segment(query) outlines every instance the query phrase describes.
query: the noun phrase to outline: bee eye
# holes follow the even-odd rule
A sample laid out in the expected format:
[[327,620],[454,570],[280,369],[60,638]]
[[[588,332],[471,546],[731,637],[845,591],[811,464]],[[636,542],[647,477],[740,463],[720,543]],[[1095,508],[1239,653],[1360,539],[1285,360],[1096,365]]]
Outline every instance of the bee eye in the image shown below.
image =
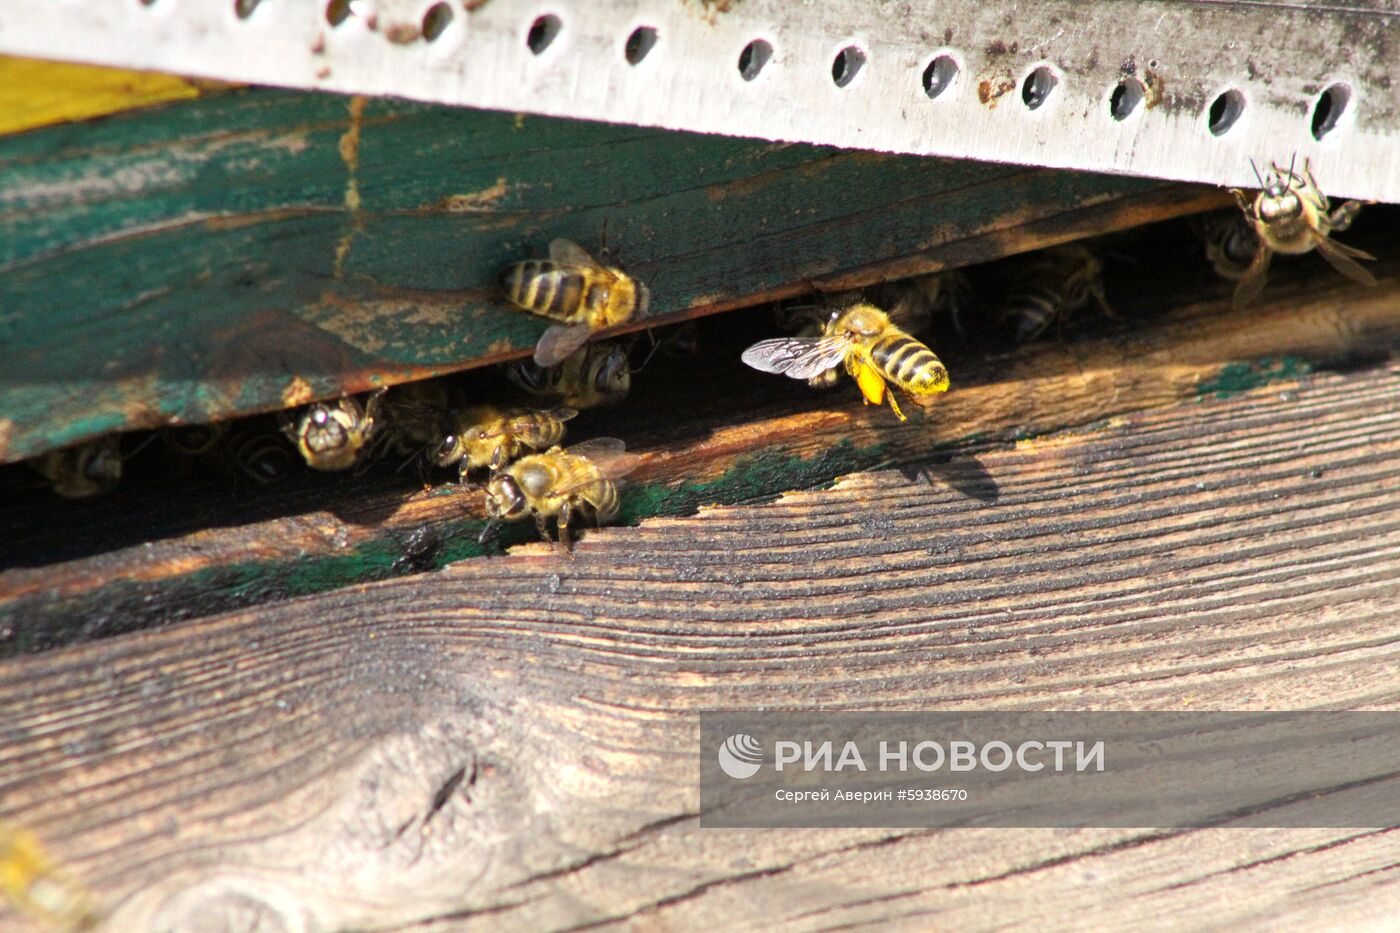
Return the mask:
[[448,434],[443,440],[438,449],[438,456],[445,456],[451,453],[457,445],[457,438],[453,435]]

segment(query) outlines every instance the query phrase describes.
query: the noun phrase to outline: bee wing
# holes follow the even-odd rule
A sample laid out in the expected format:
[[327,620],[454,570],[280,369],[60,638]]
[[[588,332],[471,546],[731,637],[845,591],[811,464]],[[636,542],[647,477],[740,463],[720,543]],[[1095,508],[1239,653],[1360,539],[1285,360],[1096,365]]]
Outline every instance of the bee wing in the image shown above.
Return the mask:
[[568,407],[560,406],[549,410],[549,413],[558,420],[562,422],[569,421],[579,414],[578,410]]
[[[607,478],[615,480],[627,475],[639,465],[642,459],[639,455],[626,453],[624,441],[609,436],[587,440],[567,448],[564,452],[570,455],[585,457]],[[560,488],[559,493],[572,492],[572,488]]]
[[792,337],[765,340],[751,346],[740,356],[743,362],[753,368],[766,372],[786,375],[792,378],[802,380],[808,379],[834,367],[843,362],[849,343],[842,337],[807,338]]
[[536,345],[533,356],[534,363],[541,368],[551,367],[563,361],[585,344],[592,333],[592,329],[586,324],[567,325],[555,324],[546,329]]
[[1328,262],[1338,271],[1358,282],[1374,286],[1378,282],[1369,271],[1357,264],[1352,257],[1370,260],[1375,259],[1371,254],[1335,241],[1325,236],[1317,236],[1316,241],[1317,249]]
[[613,271],[599,262],[586,250],[573,241],[563,238],[558,238],[551,242],[549,248],[550,259],[557,263],[582,267],[612,278],[616,277]]
[[1272,251],[1261,242],[1253,260],[1236,287],[1232,302],[1233,310],[1240,310],[1254,300],[1263,289],[1266,279]]

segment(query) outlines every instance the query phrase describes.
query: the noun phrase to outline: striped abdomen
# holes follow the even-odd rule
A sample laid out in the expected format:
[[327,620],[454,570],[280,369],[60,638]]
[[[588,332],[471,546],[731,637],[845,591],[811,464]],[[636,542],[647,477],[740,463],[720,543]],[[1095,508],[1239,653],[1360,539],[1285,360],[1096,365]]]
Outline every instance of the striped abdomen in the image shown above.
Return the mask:
[[870,348],[871,359],[884,376],[911,395],[927,395],[946,390],[948,383],[947,371],[935,354],[921,342],[904,334],[893,334],[879,338]]
[[1060,289],[1046,285],[1029,284],[1009,295],[1007,303],[998,314],[998,324],[1019,342],[1027,342],[1039,336],[1067,303]]
[[620,496],[616,485],[612,480],[600,479],[579,492],[579,497],[590,504],[596,513],[597,521],[601,523],[609,521],[616,515],[620,508]]
[[530,260],[512,265],[502,278],[502,286],[509,300],[527,310],[566,324],[586,324],[597,329],[629,320],[637,305],[637,290],[626,276],[613,277],[606,272],[545,260]]

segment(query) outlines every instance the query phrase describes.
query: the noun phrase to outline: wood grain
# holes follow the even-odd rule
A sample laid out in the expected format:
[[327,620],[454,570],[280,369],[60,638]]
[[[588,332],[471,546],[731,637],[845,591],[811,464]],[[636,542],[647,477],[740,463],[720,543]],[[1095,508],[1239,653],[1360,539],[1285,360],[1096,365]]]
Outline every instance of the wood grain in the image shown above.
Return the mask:
[[1223,191],[1155,181],[769,143],[382,100],[245,89],[113,117],[0,138],[0,464],[109,432],[206,421],[278,409],[519,356],[531,348],[548,322],[508,307],[495,279],[510,262],[546,254],[551,239],[568,236],[596,251],[606,242],[629,271],[650,283],[652,315],[632,328],[811,291],[819,278],[845,286],[891,275],[886,266],[932,269],[1225,204]]
[[[1328,275],[1239,314],[1227,312],[1226,287],[1157,318],[1126,298],[1119,309],[1137,320],[1066,341],[989,354],[951,344],[937,346],[953,374],[953,389],[923,416],[898,425],[886,410],[863,407],[849,385],[827,394],[746,369],[737,360],[742,344],[713,346],[687,370],[659,366],[638,379],[632,400],[612,417],[574,428],[624,437],[632,449],[648,452],[625,497],[623,522],[687,513],[704,504],[747,501],[824,483],[843,473],[1088,425],[1148,407],[1295,377],[1317,366],[1372,356],[1400,343],[1400,284],[1384,266],[1382,288],[1367,290]],[[115,501],[61,507],[48,497],[14,498],[0,517],[0,562],[35,563],[0,571],[0,652],[31,650],[436,567],[483,553],[475,541],[482,525],[480,497],[443,482],[427,490],[410,478],[390,472],[380,480],[319,477],[285,491],[239,498],[216,476],[182,494],[178,482],[156,482]],[[34,560],[48,550],[69,559]],[[515,542],[533,533],[518,527]]]
[[1153,709],[1396,708],[1400,694],[1400,365],[1319,375],[1123,416],[1101,426],[928,465],[929,482],[888,471],[850,475],[830,489],[606,530],[584,539],[572,560],[536,544],[448,568],[0,664],[0,818],[27,824],[112,907],[112,929],[381,929],[841,928],[846,926],[1116,928],[1127,923],[1263,927],[1375,923],[1400,907],[1394,832],[1346,830],[704,831],[696,827],[695,712],[711,708],[889,709],[954,708]]

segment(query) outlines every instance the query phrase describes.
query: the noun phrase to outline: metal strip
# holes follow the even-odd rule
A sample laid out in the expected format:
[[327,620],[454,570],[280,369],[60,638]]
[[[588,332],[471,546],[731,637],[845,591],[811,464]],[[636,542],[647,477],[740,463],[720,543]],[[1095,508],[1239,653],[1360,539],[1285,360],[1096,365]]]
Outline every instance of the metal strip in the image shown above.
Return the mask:
[[[1226,185],[1255,186],[1250,161],[1307,161],[1331,195],[1400,202],[1400,89],[1389,73],[1400,65],[1400,15],[1389,2],[1318,3],[1212,2],[1208,0],[1060,0],[1035,4],[970,0],[850,3],[839,0],[693,0],[686,2],[538,0],[162,0],[0,0],[0,50],[14,54],[142,68],[236,81],[340,91],[778,140],[1151,176]],[[1319,107],[1331,107],[1332,121],[1320,121]]]

